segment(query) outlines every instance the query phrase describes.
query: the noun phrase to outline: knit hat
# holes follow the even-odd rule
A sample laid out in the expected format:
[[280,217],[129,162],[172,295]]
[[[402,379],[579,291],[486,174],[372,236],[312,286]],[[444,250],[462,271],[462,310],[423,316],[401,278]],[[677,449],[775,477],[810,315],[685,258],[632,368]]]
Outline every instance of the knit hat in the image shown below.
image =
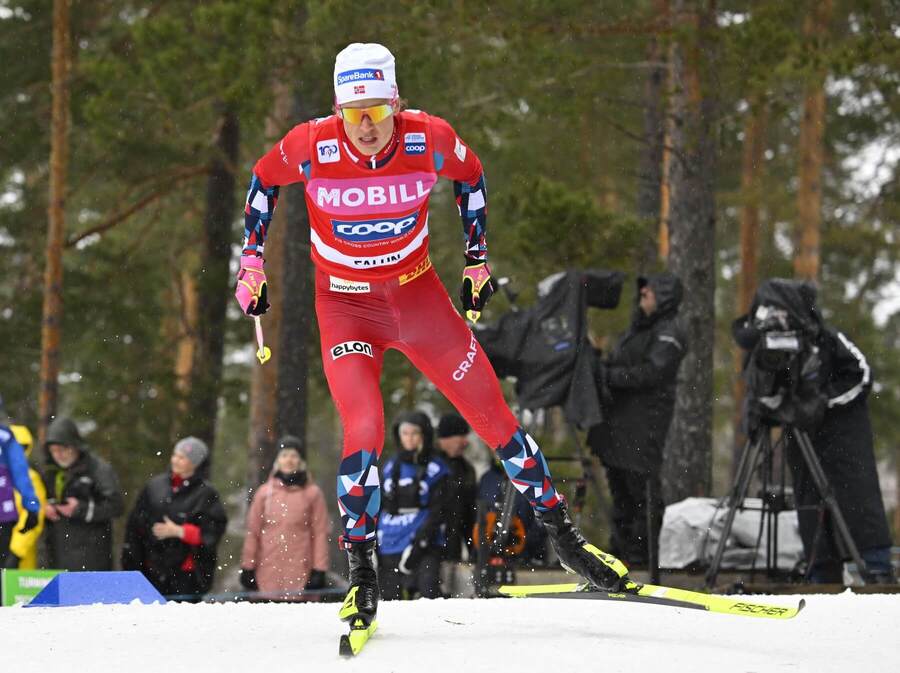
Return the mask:
[[334,76],[335,101],[337,105],[364,99],[386,99],[393,101],[398,95],[394,57],[386,47],[375,43],[354,43],[349,45],[338,54],[335,61]]
[[277,447],[279,451],[286,449],[291,449],[296,450],[302,459],[306,460],[306,449],[303,441],[298,437],[291,435],[283,435],[278,441]]
[[470,428],[468,424],[458,413],[451,412],[444,415],[440,418],[437,430],[437,437],[444,438],[469,434]]
[[205,461],[209,454],[209,450],[207,444],[197,437],[189,436],[178,441],[175,445],[173,451],[183,455],[196,467],[200,465]]

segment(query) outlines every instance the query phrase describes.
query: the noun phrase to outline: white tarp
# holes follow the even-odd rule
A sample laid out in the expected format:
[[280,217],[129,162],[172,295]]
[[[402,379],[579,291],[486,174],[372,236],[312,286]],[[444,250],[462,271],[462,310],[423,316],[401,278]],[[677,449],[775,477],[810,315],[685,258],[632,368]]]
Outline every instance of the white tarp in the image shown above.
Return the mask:
[[[712,560],[723,529],[727,511],[727,504],[717,499],[711,498],[690,498],[667,506],[660,536],[660,568],[683,568],[695,562],[708,566]],[[756,509],[738,509],[722,562],[722,567],[735,569],[750,568],[755,556],[757,568],[765,569],[766,559],[767,524],[763,527],[758,549],[755,545],[760,534],[761,500],[756,498],[747,498],[744,502],[745,507]],[[803,556],[802,542],[800,538],[796,510],[779,512],[777,524],[777,534],[778,568],[790,571]]]

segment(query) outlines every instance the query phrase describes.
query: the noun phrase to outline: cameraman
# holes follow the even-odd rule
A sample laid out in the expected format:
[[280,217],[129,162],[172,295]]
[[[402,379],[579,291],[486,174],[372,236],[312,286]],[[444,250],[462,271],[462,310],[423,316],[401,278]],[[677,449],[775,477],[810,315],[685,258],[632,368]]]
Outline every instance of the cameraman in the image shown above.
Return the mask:
[[[816,289],[809,283],[771,278],[760,286],[749,314],[740,317],[733,324],[734,337],[739,346],[749,351],[747,369],[752,369],[753,352],[763,334],[771,330],[794,330],[809,340],[798,390],[815,388],[819,403],[818,413],[811,413],[809,400],[785,401],[785,407],[794,406],[794,410],[783,412],[773,407],[771,413],[777,425],[781,413],[797,419],[791,423],[807,432],[850,531],[870,574],[870,580],[879,583],[891,583],[895,581],[890,559],[891,540],[877,475],[867,398],[872,382],[872,373],[864,355],[843,333],[826,324],[815,305]],[[830,515],[825,509],[821,524],[818,509],[821,498],[796,440],[793,436],[788,445],[788,461],[792,470],[800,530],[808,566],[807,577],[813,583],[842,583],[843,555],[836,542],[836,532]],[[754,394],[758,394],[749,383],[754,379],[748,376],[749,430],[753,431]]]
[[612,531],[609,550],[631,567],[649,564],[650,558],[658,558],[656,551],[664,511],[660,476],[664,446],[674,407],[677,371],[688,345],[677,315],[683,292],[680,278],[670,273],[637,278],[637,298],[631,326],[621,337],[605,362],[599,363],[598,387],[603,404],[603,422],[590,428],[587,441],[593,452],[600,457],[605,467],[613,502]]

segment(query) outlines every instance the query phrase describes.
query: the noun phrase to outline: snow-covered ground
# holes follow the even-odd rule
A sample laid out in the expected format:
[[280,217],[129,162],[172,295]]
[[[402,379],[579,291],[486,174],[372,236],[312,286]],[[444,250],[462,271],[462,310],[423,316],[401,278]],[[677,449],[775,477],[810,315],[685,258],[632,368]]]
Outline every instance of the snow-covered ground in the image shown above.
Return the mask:
[[[341,660],[336,652],[343,625],[336,619],[338,605],[135,605],[62,608],[0,608],[0,637],[3,671],[86,671],[90,673],[250,672],[291,673],[338,671],[449,673],[544,671],[597,673],[659,671],[761,673],[780,671],[825,673],[831,671],[894,670],[900,657],[900,595],[807,596],[807,607],[795,620],[783,621],[748,618],[646,605],[555,599],[440,600],[382,604],[379,614],[380,629],[356,660]],[[754,601],[792,604],[794,596],[754,597]]]

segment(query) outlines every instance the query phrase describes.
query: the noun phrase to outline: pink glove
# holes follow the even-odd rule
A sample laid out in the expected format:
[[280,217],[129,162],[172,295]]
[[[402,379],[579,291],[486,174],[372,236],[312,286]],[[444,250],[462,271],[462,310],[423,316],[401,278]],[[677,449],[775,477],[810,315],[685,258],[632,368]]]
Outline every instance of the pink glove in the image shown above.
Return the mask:
[[264,258],[253,255],[242,255],[240,259],[240,268],[237,278],[237,284],[235,292],[235,296],[244,313],[250,315],[263,315],[270,306],[267,300],[267,282],[264,267]]

